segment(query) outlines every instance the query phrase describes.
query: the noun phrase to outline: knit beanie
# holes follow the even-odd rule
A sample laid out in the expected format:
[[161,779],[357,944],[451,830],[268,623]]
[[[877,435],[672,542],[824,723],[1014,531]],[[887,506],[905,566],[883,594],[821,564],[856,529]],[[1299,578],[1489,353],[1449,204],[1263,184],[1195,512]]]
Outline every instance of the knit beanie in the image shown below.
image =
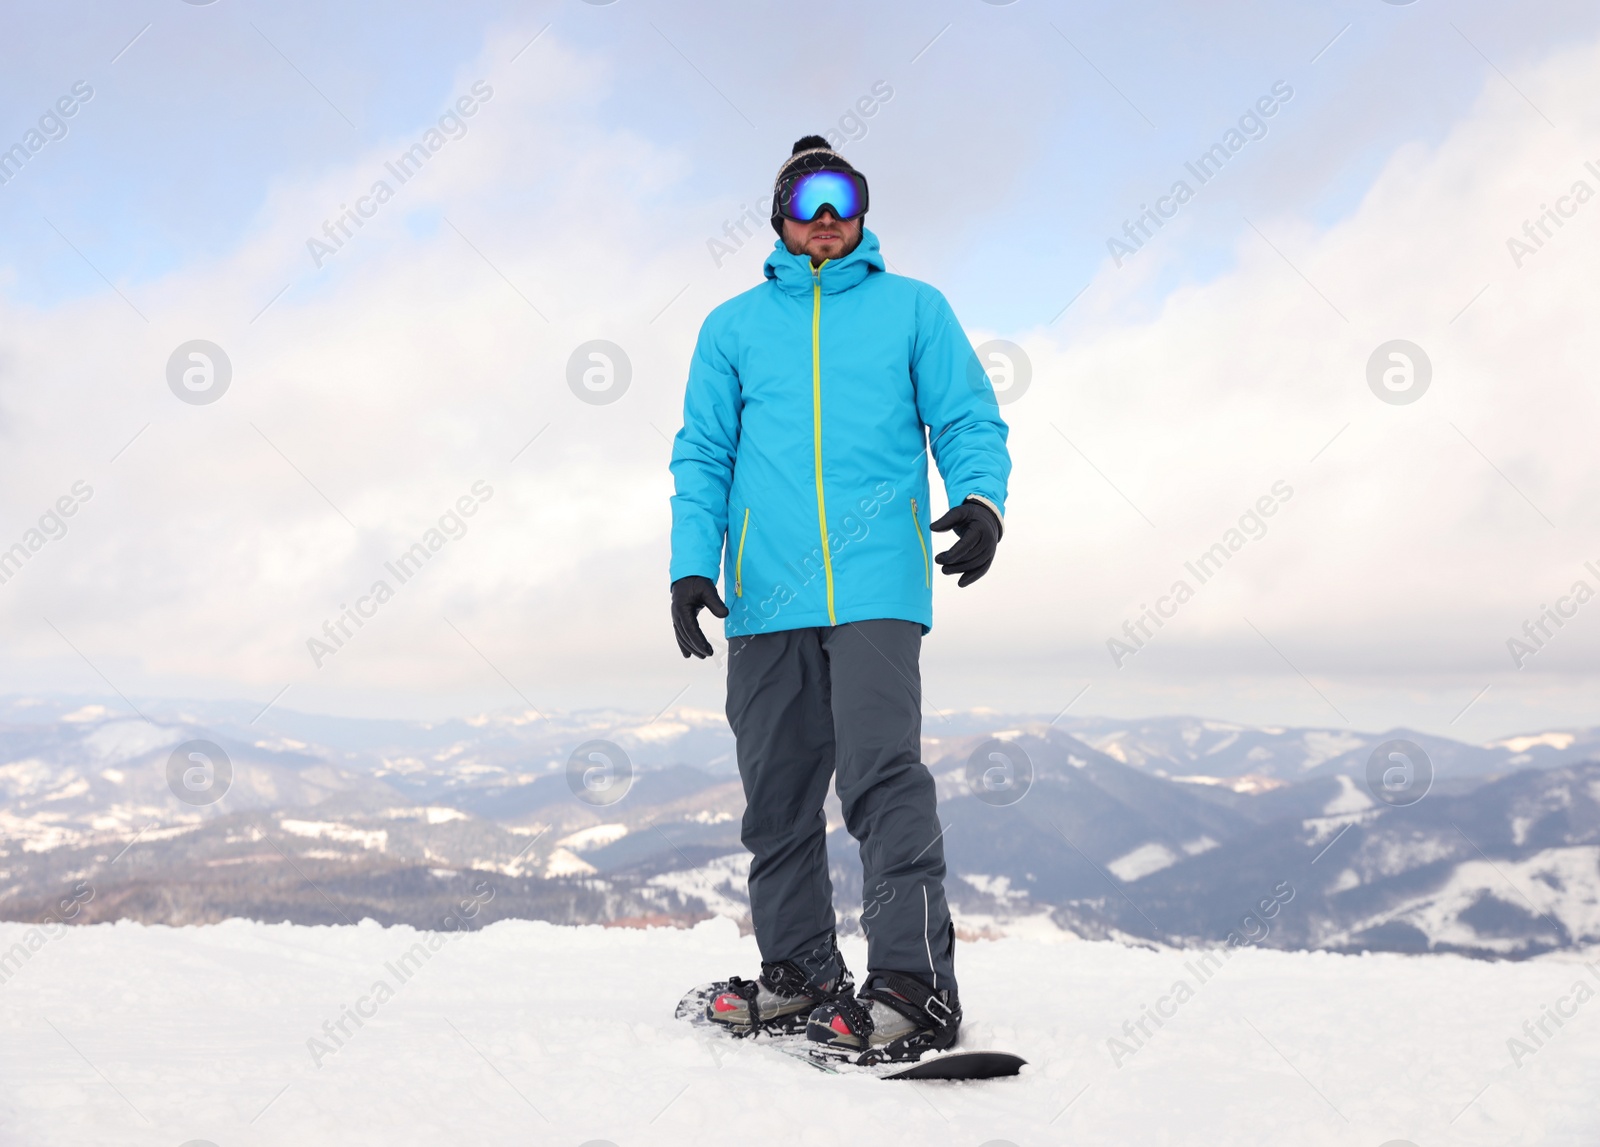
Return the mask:
[[791,174],[825,170],[857,171],[849,161],[830,147],[826,139],[817,135],[809,135],[795,141],[790,157],[781,165],[775,180],[772,199],[771,223],[775,232],[782,236],[782,217],[779,210],[779,192],[784,179]]

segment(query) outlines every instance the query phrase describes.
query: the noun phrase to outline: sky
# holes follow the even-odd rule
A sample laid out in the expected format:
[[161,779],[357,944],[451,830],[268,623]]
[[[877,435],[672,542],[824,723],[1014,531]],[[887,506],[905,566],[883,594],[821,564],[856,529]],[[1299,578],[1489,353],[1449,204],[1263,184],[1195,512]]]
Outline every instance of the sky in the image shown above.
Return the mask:
[[[832,132],[872,185],[871,227],[892,268],[943,290],[974,342],[1020,346],[1032,381],[1003,405],[1015,464],[1001,552],[989,576],[963,591],[941,581],[923,654],[926,708],[1133,715],[1188,713],[1260,724],[1419,729],[1471,740],[1597,723],[1600,545],[1592,368],[1600,155],[1600,11],[1580,3],[1072,4],[957,2],[878,6],[581,2],[437,6],[127,0],[7,4],[0,21],[0,151],[0,236],[0,546],[38,545],[0,586],[0,691],[249,699],[317,713],[440,717],[495,708],[722,706],[724,664],[682,660],[667,615],[668,461],[693,339],[710,308],[759,281],[771,230],[736,228],[799,135]],[[320,658],[307,643],[432,527],[450,538],[348,644]],[[618,401],[588,404],[568,386],[568,360],[591,339],[623,348],[631,380]],[[228,381],[182,376],[196,339],[221,349]],[[1423,360],[1430,381],[1399,403],[1382,370]],[[1240,548],[1203,584],[1184,565],[1231,536]],[[1233,130],[1237,146],[1204,183],[1189,167]],[[402,182],[390,168],[417,143],[438,141]]]

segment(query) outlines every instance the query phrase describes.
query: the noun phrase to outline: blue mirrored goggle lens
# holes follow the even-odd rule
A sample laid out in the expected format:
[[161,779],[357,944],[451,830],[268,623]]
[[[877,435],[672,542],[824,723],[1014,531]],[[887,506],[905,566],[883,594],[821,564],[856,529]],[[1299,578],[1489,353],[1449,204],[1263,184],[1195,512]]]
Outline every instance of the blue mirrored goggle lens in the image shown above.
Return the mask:
[[840,219],[852,219],[865,211],[865,183],[858,175],[834,171],[817,171],[800,176],[791,187],[786,214],[797,221],[808,222],[814,219],[824,205],[829,205]]

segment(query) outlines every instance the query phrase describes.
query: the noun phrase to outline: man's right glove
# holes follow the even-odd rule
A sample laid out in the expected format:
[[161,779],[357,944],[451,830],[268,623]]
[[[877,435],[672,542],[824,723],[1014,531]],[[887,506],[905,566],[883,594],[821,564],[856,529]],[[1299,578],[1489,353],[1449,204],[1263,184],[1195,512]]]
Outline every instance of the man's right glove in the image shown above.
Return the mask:
[[698,612],[704,606],[717,618],[727,618],[729,611],[719,595],[714,582],[702,576],[692,575],[676,580],[671,586],[673,624],[680,650],[685,658],[692,656],[703,658],[713,656],[713,648],[701,629],[698,620]]

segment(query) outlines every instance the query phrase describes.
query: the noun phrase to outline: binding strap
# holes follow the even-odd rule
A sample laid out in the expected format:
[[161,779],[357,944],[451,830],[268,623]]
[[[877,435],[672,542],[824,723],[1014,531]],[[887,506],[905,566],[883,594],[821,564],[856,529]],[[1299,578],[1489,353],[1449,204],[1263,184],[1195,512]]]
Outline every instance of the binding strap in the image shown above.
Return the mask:
[[935,991],[916,977],[889,971],[873,972],[870,986],[861,993],[862,997],[882,1002],[918,1026],[943,1029],[953,1022],[959,1024],[961,1017],[959,1006],[948,989]]
[[819,1000],[853,990],[853,981],[838,949],[835,935],[830,933],[825,942],[806,955],[786,960],[762,964],[761,979],[778,994],[794,996],[803,995]]
[[743,979],[737,976],[732,976],[727,983],[727,990],[744,1000],[747,1007],[749,1026],[746,1032],[737,1034],[752,1034],[759,1029],[761,1020],[758,1002],[759,985],[757,981]]
[[815,995],[816,990],[805,973],[791,961],[762,964],[761,978],[776,994],[788,996]]

